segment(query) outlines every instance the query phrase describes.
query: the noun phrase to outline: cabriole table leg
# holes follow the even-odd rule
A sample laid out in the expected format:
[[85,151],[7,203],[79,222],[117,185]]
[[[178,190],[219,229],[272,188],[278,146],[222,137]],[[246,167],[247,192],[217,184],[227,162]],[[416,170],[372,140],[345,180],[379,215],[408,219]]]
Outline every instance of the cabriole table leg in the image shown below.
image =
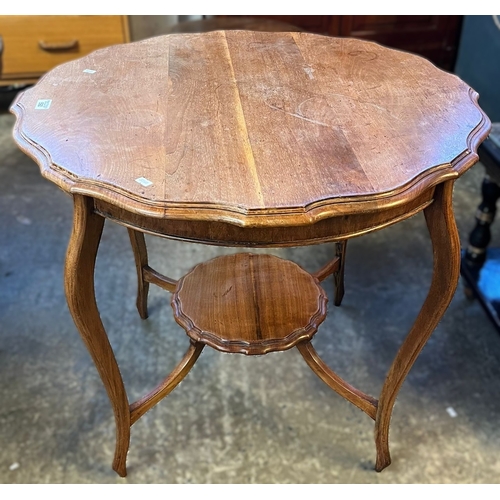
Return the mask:
[[126,460],[130,439],[130,414],[128,400],[121,375],[113,352],[99,314],[95,298],[94,279],[95,261],[104,224],[104,218],[93,212],[93,199],[79,195],[74,195],[74,211],[73,228],[66,257],[65,272],[65,289],[68,306],[76,326],[93,360],[105,387],[113,408],[116,425],[116,444],[113,468],[121,477],[126,476]]
[[453,213],[452,203],[453,181],[447,181],[435,188],[434,201],[424,212],[429,233],[432,241],[434,260],[432,282],[426,299],[414,324],[394,360],[384,383],[378,404],[375,427],[375,439],[377,451],[376,470],[381,471],[391,463],[389,448],[389,426],[393,408],[398,392],[413,364],[450,303],[458,284],[460,268],[460,246],[459,237]]

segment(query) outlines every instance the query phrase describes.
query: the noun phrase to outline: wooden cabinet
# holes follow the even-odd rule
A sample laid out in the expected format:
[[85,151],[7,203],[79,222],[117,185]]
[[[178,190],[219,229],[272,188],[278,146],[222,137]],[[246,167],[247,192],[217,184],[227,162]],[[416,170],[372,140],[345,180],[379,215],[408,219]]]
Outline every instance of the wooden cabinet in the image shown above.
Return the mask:
[[87,54],[99,48],[129,41],[129,33],[127,16],[79,16],[75,15],[47,16],[0,16],[0,35],[3,39],[4,48],[3,53],[3,69],[0,78],[0,84],[25,83],[32,82],[54,67],[60,64]]
[[456,59],[461,25],[461,16],[422,15],[418,16],[401,15],[385,16],[341,16],[336,26],[332,26],[339,36],[347,36],[375,41],[383,45],[419,54],[429,59],[443,69],[452,70]]
[[[301,28],[305,31],[326,35],[351,37],[374,41],[386,46],[418,54],[427,58],[442,69],[452,71],[456,60],[463,16],[409,15],[335,16],[323,16],[319,15],[301,16],[293,15],[277,16],[251,16],[258,18],[267,18],[286,22]],[[214,16],[223,18],[240,16]]]

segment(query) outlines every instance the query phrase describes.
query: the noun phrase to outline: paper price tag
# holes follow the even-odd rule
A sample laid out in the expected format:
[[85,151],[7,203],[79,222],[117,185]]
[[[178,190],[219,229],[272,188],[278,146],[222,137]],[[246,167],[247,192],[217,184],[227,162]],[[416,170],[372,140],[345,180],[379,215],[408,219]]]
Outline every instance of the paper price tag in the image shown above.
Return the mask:
[[149,186],[153,185],[153,182],[143,177],[138,177],[140,178],[135,179],[135,181],[145,187],[149,187]]
[[41,109],[45,110],[49,109],[52,101],[51,99],[39,99],[36,104],[35,109]]

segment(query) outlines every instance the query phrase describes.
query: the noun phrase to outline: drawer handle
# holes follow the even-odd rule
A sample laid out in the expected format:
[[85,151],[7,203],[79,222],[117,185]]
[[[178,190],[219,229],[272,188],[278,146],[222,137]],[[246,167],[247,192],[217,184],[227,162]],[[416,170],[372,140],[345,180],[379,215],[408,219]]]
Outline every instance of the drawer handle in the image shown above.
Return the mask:
[[49,51],[69,50],[77,47],[78,43],[77,39],[63,42],[47,42],[41,39],[38,43],[40,48],[44,50]]

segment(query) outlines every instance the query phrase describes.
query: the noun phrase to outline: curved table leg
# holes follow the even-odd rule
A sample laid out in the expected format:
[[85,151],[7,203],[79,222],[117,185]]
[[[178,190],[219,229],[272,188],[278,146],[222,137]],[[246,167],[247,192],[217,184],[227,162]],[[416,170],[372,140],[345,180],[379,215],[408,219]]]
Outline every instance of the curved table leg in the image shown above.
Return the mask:
[[143,319],[147,319],[148,315],[147,302],[149,287],[149,282],[145,281],[143,272],[146,265],[148,265],[148,257],[144,234],[142,232],[129,228],[128,227],[128,232],[134,256],[137,271],[138,289],[136,305],[140,316]]
[[105,387],[113,408],[116,425],[116,444],[113,468],[121,477],[126,477],[126,458],[129,446],[130,436],[130,414],[128,400],[119,369],[96,305],[94,286],[94,273],[96,256],[105,219],[93,212],[93,199],[79,195],[74,195],[74,213],[73,228],[66,256],[65,273],[65,289],[68,306],[76,326],[87,348],[91,355]]
[[381,471],[391,463],[388,440],[390,419],[395,401],[400,388],[413,364],[432,332],[438,324],[451,301],[458,283],[460,267],[460,243],[453,213],[452,204],[453,181],[447,181],[435,188],[434,201],[424,212],[433,248],[434,261],[432,282],[427,297],[415,322],[392,364],[387,376],[379,399],[376,417],[375,430],[375,440],[377,451],[376,470]]

